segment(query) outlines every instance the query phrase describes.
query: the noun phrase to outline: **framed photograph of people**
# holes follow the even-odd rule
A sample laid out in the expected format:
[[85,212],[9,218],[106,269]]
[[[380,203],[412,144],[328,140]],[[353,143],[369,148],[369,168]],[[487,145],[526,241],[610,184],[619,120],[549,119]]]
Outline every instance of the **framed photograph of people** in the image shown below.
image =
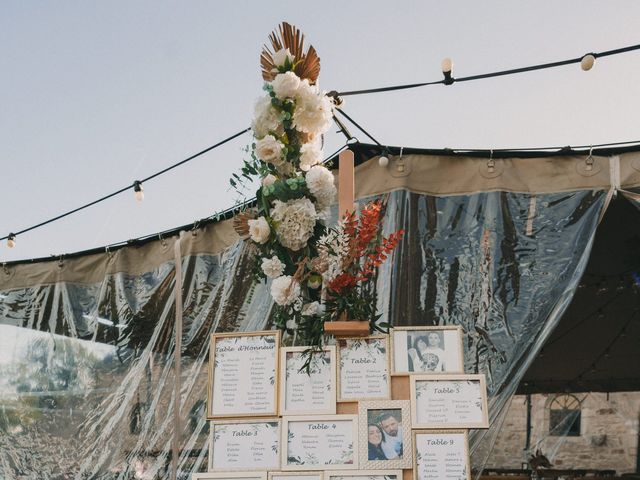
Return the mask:
[[324,471],[304,471],[300,472],[292,471],[272,471],[268,473],[268,480],[324,480]]
[[191,480],[267,480],[267,472],[207,472],[205,473],[193,473],[190,477]]
[[419,327],[396,327],[391,330],[392,350],[392,374],[429,373],[464,373],[464,356],[462,340],[462,330],[460,326],[423,326]]
[[459,374],[457,375],[412,375],[410,379],[411,411],[412,427],[430,429],[459,428],[489,428],[486,384],[484,375],[478,374]]
[[338,402],[351,402],[363,400],[391,399],[389,340],[388,335],[374,335],[376,336],[353,338],[340,338],[336,340],[338,357]]
[[281,470],[327,470],[354,469],[358,468],[358,415],[319,415],[318,416],[296,417],[282,417],[282,459]]
[[346,470],[348,471],[337,471],[327,472],[325,476],[325,480],[403,480],[403,474],[402,470],[364,470],[352,471]]
[[322,351],[310,353],[308,347],[281,347],[280,415],[336,414],[336,351],[334,346],[325,346]]
[[381,401],[365,401],[359,402],[359,464],[361,469],[412,468],[412,461],[410,407],[410,400],[383,400]]
[[209,438],[210,444],[208,470],[217,472],[230,471],[277,470],[280,466],[280,458],[281,424],[278,418],[272,419],[236,420],[215,421],[211,422]]
[[207,411],[207,419],[226,418],[272,416],[278,415],[278,374],[280,331],[262,331],[249,333],[238,332],[213,334],[211,338],[209,364],[209,381]]
[[413,480],[439,480],[444,478],[454,480],[471,480],[468,441],[468,434],[466,430],[414,430],[413,435],[414,458],[415,462],[413,472]]

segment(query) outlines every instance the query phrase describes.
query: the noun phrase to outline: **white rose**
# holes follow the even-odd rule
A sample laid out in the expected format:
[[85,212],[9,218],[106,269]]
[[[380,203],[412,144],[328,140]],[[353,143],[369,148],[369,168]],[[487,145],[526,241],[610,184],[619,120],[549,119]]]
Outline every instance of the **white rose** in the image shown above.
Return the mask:
[[333,105],[329,97],[319,92],[316,86],[311,86],[305,78],[299,85],[296,97],[296,105],[293,116],[293,124],[298,131],[313,134],[321,134],[326,132],[331,127],[333,114]]
[[324,305],[322,305],[317,301],[315,301],[304,305],[301,314],[304,316],[309,316],[320,315],[324,313]]
[[290,71],[278,74],[272,82],[273,90],[277,98],[283,100],[287,98],[293,98],[297,92],[301,82],[299,77],[293,72]]
[[273,55],[273,62],[275,66],[279,67],[284,66],[287,60],[291,63],[295,62],[294,61],[294,56],[290,52],[288,48],[284,49],[277,50]]
[[334,182],[334,176],[326,167],[319,165],[315,165],[306,173],[305,180],[308,188],[311,193],[317,200],[321,207],[323,207],[318,210],[322,210],[332,203],[337,191]]
[[267,135],[256,142],[256,155],[265,162],[271,163],[275,165],[279,165],[283,163],[282,154],[283,144],[272,135]]
[[295,301],[300,296],[300,287],[299,283],[293,280],[292,277],[287,275],[288,276],[281,276],[273,280],[271,287],[271,295],[276,303],[283,306],[289,305]]
[[262,261],[261,268],[263,272],[267,277],[272,278],[277,278],[283,274],[285,265],[280,260],[276,255],[271,258],[263,258]]
[[303,171],[309,171],[310,168],[322,162],[322,152],[317,143],[313,142],[311,143],[307,143],[302,145],[300,149],[300,169]]
[[276,182],[277,178],[277,177],[271,174],[267,174],[262,180],[262,183],[263,187],[271,186],[272,185]]
[[250,237],[254,242],[262,244],[266,243],[268,241],[270,234],[270,229],[269,225],[267,221],[264,217],[260,217],[256,219],[252,219],[248,220],[249,231]]
[[251,125],[255,138],[261,138],[273,131],[278,131],[281,127],[278,115],[276,111],[271,104],[271,97],[267,95],[257,99],[254,109],[254,118]]

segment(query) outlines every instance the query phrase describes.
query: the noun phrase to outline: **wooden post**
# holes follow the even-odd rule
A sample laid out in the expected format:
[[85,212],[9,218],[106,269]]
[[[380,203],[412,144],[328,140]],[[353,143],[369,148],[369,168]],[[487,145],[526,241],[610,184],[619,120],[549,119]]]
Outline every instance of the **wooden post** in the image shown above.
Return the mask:
[[[339,218],[342,219],[347,213],[355,212],[355,180],[354,155],[352,151],[347,150],[340,153],[339,158],[338,184]],[[325,333],[340,337],[366,336],[370,334],[368,321],[357,321],[360,319],[350,319],[342,318],[337,321],[325,322],[324,329]]]
[[340,153],[339,158],[339,189],[338,193],[339,201],[339,218],[343,218],[348,212],[354,212],[355,187],[354,155],[352,151],[347,150]]

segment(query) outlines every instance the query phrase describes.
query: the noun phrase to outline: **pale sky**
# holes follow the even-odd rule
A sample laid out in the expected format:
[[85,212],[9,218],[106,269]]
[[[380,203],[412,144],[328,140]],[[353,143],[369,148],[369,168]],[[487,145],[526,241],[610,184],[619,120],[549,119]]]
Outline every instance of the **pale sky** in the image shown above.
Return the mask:
[[[440,62],[446,56],[454,59],[454,77],[553,61],[640,43],[640,2],[634,1],[348,1],[231,1],[45,2],[6,0],[0,2],[0,165],[2,174],[0,236],[28,227],[122,187],[178,161],[250,125],[254,100],[262,93],[258,54],[269,33],[284,19],[301,28],[323,59],[319,85],[326,90],[348,90],[441,79]],[[384,144],[431,148],[455,147],[486,148],[589,144],[640,139],[637,116],[640,111],[640,51],[598,60],[592,71],[583,73],[578,65],[489,80],[348,98],[344,109]],[[56,223],[18,237],[14,250],[0,244],[0,262],[72,252],[141,236],[194,221],[232,205],[236,196],[228,187],[228,177],[240,167],[249,134],[145,185],[146,200],[138,205],[131,191]],[[327,137],[327,155],[344,142],[333,130]]]

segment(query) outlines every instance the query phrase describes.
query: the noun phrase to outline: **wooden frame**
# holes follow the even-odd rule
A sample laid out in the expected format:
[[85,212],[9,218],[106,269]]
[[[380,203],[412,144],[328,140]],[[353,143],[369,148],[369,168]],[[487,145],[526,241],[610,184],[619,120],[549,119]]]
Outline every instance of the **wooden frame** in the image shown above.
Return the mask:
[[[340,338],[336,339],[337,361],[338,368],[337,377],[337,390],[338,402],[353,402],[365,400],[382,400],[391,398],[391,386],[390,341],[389,335],[372,335],[367,337],[354,337]],[[385,370],[382,381],[387,383],[383,396],[353,396],[345,397],[343,393],[343,383],[342,378],[343,368],[343,353],[342,355],[343,345],[347,342],[367,342],[367,344],[376,340],[384,340],[385,344],[384,363]],[[367,370],[365,367],[365,377]]]
[[217,472],[195,473],[191,474],[190,479],[193,480],[225,480],[229,479],[248,480],[267,480],[267,472],[251,471],[246,472]]
[[[354,469],[358,469],[358,415],[319,415],[317,416],[295,417],[284,417],[282,421],[281,460],[281,470],[285,471],[296,470],[296,471]],[[291,430],[291,424],[308,424],[308,430],[314,431],[318,430],[319,435],[326,430],[336,431],[336,424],[342,422],[350,422],[350,426],[344,432],[352,437],[346,439],[347,447],[351,446],[351,452],[347,450],[343,451],[340,459],[344,459],[344,463],[332,463],[336,458],[329,458],[330,462],[321,460],[317,456],[322,446],[307,447],[311,452],[310,456],[315,458],[316,462],[309,463],[299,456],[293,457],[293,454],[306,452],[291,452],[289,448],[289,439],[299,449],[302,444],[300,440],[293,441],[295,435]],[[297,460],[289,463],[290,458]]]
[[[249,417],[269,417],[278,415],[278,398],[280,331],[274,331],[218,333],[211,335],[210,343],[208,397],[207,408],[207,419],[215,419]],[[220,386],[216,387],[216,347],[219,342],[232,338],[274,337],[274,365],[273,376],[266,378],[265,383],[269,389],[274,391],[269,399],[274,407],[263,411],[250,411],[233,409],[225,411],[221,408],[216,408],[220,401],[216,401],[216,395],[224,395],[224,392],[237,392],[231,384],[225,389]],[[249,383],[248,388],[255,386],[251,381],[252,363],[237,362],[238,371],[228,377],[236,379],[238,385],[243,380]],[[230,399],[229,403],[234,403],[234,399]],[[250,398],[247,391],[245,398]],[[242,392],[236,395],[242,397]],[[257,362],[262,366],[264,363]],[[247,374],[243,375],[244,370]],[[246,353],[249,355],[251,351]]]
[[[418,451],[419,445],[418,436],[425,435],[445,436],[448,435],[463,435],[464,449],[464,476],[459,477],[458,480],[471,480],[471,474],[470,457],[468,443],[468,431],[464,430],[414,430],[412,434],[414,459],[413,470],[413,480],[438,480],[445,476],[441,473],[434,472],[433,476],[425,477],[420,477],[419,463],[423,453]],[[450,453],[450,449],[446,452]],[[448,476],[446,478],[454,478]]]
[[[438,429],[451,428],[489,428],[486,382],[483,374],[467,374],[449,375],[440,374],[436,375],[410,375],[411,414],[412,422],[412,428]],[[459,419],[463,421],[425,421],[418,400],[422,391],[426,390],[418,384],[425,383],[435,383],[439,382],[452,384],[438,392],[425,392],[425,399],[430,402],[434,402],[433,408],[439,408],[440,415],[443,408],[454,409],[453,405],[460,405],[460,400],[454,404],[451,400],[452,397],[459,399],[466,393],[462,390],[470,390],[469,384],[478,382],[479,386],[479,398],[471,397],[467,399],[467,404],[473,408],[481,410],[480,415],[469,414],[467,420],[461,411],[450,411],[444,413]],[[441,398],[435,395],[442,395]]]
[[[411,468],[413,462],[412,458],[413,454],[411,430],[411,410],[410,401],[406,400],[384,400],[380,401],[365,401],[359,402],[359,412],[358,416],[359,428],[359,462],[360,468],[381,469],[396,469]],[[391,410],[394,411],[400,410],[401,417],[400,421],[401,429],[400,438],[402,445],[402,458],[387,460],[370,460],[368,436],[369,432],[369,425],[372,423],[377,424],[383,435],[387,435],[382,426],[375,422],[369,421],[369,410],[377,411]],[[388,447],[392,450],[391,445],[387,443]]]
[[[337,362],[335,346],[324,346],[323,351],[328,354],[330,363],[327,368],[318,362],[313,365],[310,375],[305,370],[299,371],[304,359],[301,355],[310,347],[281,347],[280,352],[280,415],[312,415],[321,414],[334,415],[336,411],[336,366]],[[299,392],[311,394],[304,397],[301,402],[306,408],[292,408],[287,406],[287,387],[296,381]],[[318,379],[314,390],[313,381],[313,376],[317,369],[328,368],[327,376]],[[324,408],[314,404],[313,391],[323,393],[325,402]],[[290,372],[286,361],[290,355],[299,355],[299,360]],[[326,390],[328,380],[330,389]]]
[[395,480],[403,480],[403,474],[402,470],[359,470],[355,471],[351,470],[335,471],[327,472],[325,476],[325,480],[330,480],[342,477],[349,477],[355,479],[361,478],[361,480],[369,480],[375,477],[384,477],[379,480],[389,480],[388,477],[395,477]]
[[268,480],[277,480],[277,477],[295,477],[291,480],[300,480],[304,477],[308,480],[324,480],[324,471],[269,471],[268,474]]
[[[462,327],[458,325],[449,325],[445,326],[424,326],[402,327],[395,327],[390,330],[391,358],[391,375],[436,374],[464,373],[464,350],[462,338]],[[444,352],[448,361],[444,364],[444,370],[436,371],[429,370],[419,371],[411,371],[408,367],[405,369],[397,363],[396,354],[409,356],[409,349],[406,349],[406,338],[402,345],[396,345],[397,339],[396,333],[401,334],[406,331],[408,334],[420,331],[429,332],[442,332],[442,340],[444,344],[444,349],[440,349]],[[445,331],[452,331],[456,332],[455,348],[457,348],[459,352],[446,355],[447,350],[451,349],[450,343],[445,336]],[[451,368],[445,367],[447,363],[451,363],[453,361],[458,364]],[[439,368],[437,363],[434,368]]]
[[[254,419],[224,420],[214,421],[210,422],[209,443],[208,470],[218,472],[240,472],[263,471],[271,469],[276,470],[281,463],[282,441],[281,429],[283,424],[279,418],[256,418]],[[215,466],[216,456],[216,436],[220,431],[220,427],[231,426],[237,426],[241,430],[243,425],[248,427],[243,430],[243,435],[238,435],[238,443],[232,451],[236,454],[235,456],[246,460],[245,456],[258,455],[247,440],[251,435],[252,425],[258,425],[261,424],[276,424],[275,442],[269,449],[265,446],[264,450],[268,453],[277,450],[272,464],[266,465],[262,462],[254,467],[248,466],[245,464],[236,467]],[[228,463],[230,457],[228,451],[220,454]],[[250,451],[243,454],[240,448],[245,448]],[[257,430],[253,429],[256,437],[258,435]]]

